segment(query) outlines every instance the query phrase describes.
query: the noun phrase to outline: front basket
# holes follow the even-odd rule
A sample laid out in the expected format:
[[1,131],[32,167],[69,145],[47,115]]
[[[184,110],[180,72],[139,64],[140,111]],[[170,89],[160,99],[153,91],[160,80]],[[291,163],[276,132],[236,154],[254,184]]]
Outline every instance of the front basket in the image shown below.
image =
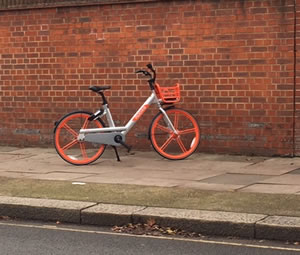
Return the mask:
[[156,82],[155,86],[155,90],[158,97],[165,103],[175,103],[180,101],[180,87],[178,83],[175,86],[171,87],[162,87],[158,84]]

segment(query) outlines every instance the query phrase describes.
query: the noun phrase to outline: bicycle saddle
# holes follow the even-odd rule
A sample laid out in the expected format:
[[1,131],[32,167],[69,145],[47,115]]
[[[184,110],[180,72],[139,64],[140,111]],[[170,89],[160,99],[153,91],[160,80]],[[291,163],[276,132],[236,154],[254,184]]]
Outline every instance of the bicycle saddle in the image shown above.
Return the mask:
[[111,88],[111,86],[91,86],[88,88],[94,92],[97,92],[106,90]]

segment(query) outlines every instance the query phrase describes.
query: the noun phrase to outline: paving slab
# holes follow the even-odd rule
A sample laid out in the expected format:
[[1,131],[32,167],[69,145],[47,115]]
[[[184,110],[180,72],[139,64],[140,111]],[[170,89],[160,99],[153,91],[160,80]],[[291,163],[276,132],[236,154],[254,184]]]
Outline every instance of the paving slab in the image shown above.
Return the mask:
[[264,175],[280,175],[285,174],[296,169],[300,168],[300,162],[299,158],[283,158],[277,157],[275,158],[270,158],[264,161],[253,164],[247,166],[243,169],[238,169],[238,173],[261,174]]
[[203,182],[208,183],[227,184],[244,185],[248,185],[270,178],[270,176],[259,175],[247,174],[223,174],[214,177],[202,180],[200,181]]
[[173,187],[178,186],[183,183],[184,183],[184,181],[176,179],[172,179],[156,178],[146,177],[148,178],[144,178],[138,177],[141,175],[130,175],[129,173],[128,177],[125,173],[125,175],[119,177],[107,175],[96,175],[88,177],[74,179],[74,180],[79,181],[86,182],[103,183],[122,184],[141,185],[146,186],[167,187]]
[[266,157],[260,156],[255,156],[237,155],[219,154],[197,153],[201,158],[201,160],[217,161],[224,162],[242,162],[246,163],[253,164],[265,161],[266,160],[270,158]]
[[150,178],[137,178],[132,181],[131,184],[138,185],[148,186],[165,187],[174,187],[179,186],[182,182],[182,181],[177,179],[173,179],[169,178],[169,179],[156,178],[152,178],[148,177]]
[[221,212],[209,211],[193,210],[177,209],[163,208],[149,207],[133,215],[134,222],[138,222],[147,223],[150,219],[155,220],[156,223],[162,226],[170,226],[176,228],[199,233],[206,235],[236,236],[248,238],[254,238],[255,234],[255,223],[260,220],[264,219],[267,215],[257,214],[234,213],[228,212]]
[[0,146],[0,153],[11,152],[15,151],[20,149],[21,148],[9,146]]
[[12,171],[6,171],[0,170],[0,176],[12,178],[33,178],[33,174],[28,172],[24,172]]
[[297,169],[290,172],[288,173],[291,174],[299,174],[300,176],[300,168]]
[[[216,160],[214,161],[208,160],[204,160],[200,157],[193,161],[192,160],[190,164],[186,164],[186,168],[187,170],[192,169],[200,169],[203,171],[212,171],[218,173],[224,173],[233,171],[237,171],[251,165],[251,163],[249,162],[245,162],[225,161],[220,161]],[[178,168],[181,169],[183,168]]]
[[278,184],[295,185],[299,185],[300,183],[300,175],[289,174],[285,174],[285,175],[278,176],[270,178],[265,179],[262,181],[259,182],[261,183],[267,183]]
[[111,184],[131,184],[131,183],[133,180],[133,178],[126,178],[128,177],[119,178],[108,176],[95,175],[93,176],[81,178],[77,178],[73,180],[76,181],[77,181],[89,183],[94,183]]
[[66,173],[68,172],[49,172],[51,173],[37,174],[33,174],[32,173],[31,178],[35,179],[46,180],[51,180],[70,181],[75,180],[79,178],[89,177],[93,175],[89,174],[73,173],[72,172]]
[[26,154],[39,155],[42,153],[44,153],[57,154],[54,148],[49,148],[43,147],[45,148],[35,147],[26,147],[22,148],[16,147],[12,147],[0,146],[2,147],[2,151],[1,149],[0,152],[8,152],[12,154]]
[[151,168],[145,171],[145,169],[137,168],[120,167],[110,171],[106,168],[102,170],[97,174],[91,177],[81,178],[77,179],[80,181],[91,182],[97,182],[101,183],[102,179],[106,184],[110,179],[114,183],[123,183],[130,184],[153,186],[164,186],[168,187],[180,185],[184,184],[187,181],[192,181],[196,180],[215,176],[217,174],[206,171],[201,171],[201,169],[195,170],[196,169],[178,171],[178,169],[174,170],[164,170],[162,171],[159,169],[156,170]]
[[288,241],[286,240],[293,241],[300,241],[300,218],[298,217],[276,216],[270,216],[256,223],[256,238],[261,239],[270,239]]
[[280,184],[282,185],[272,184],[254,184],[240,189],[239,191],[244,192],[266,193],[273,194],[294,194],[300,192],[300,185],[288,185]]
[[28,158],[33,157],[30,155],[20,155],[4,154],[0,154],[0,161],[3,162],[15,161],[16,160]]
[[180,185],[180,187],[189,188],[199,189],[201,190],[220,191],[227,191],[225,192],[231,191],[235,191],[245,187],[245,185],[229,184],[223,184],[209,183],[199,182],[193,181],[195,182],[189,181],[191,182],[185,182],[184,184]]

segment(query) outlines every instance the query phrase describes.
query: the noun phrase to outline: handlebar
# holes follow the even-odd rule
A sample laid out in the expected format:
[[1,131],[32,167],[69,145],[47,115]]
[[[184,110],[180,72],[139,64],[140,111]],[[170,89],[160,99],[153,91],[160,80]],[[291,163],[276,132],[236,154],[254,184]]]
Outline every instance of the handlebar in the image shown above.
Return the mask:
[[153,80],[155,83],[156,76],[156,72],[151,63],[147,64],[147,67],[152,71],[154,75]]
[[148,72],[144,70],[139,70],[135,72],[138,73],[142,73],[146,76],[150,76],[152,78],[151,74]]
[[151,78],[148,81],[151,90],[154,90],[154,86],[156,78],[156,72],[151,63],[149,63],[148,65],[147,63],[147,68],[153,73],[153,77],[148,71],[144,70],[139,70],[135,72],[138,73],[142,73],[146,76],[148,76]]

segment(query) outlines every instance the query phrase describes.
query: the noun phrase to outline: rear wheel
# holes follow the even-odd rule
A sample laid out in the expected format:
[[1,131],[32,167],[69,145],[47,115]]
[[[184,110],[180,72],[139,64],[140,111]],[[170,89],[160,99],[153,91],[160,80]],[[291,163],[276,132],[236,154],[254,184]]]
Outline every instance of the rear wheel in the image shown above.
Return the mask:
[[105,145],[88,142],[84,141],[80,141],[77,139],[79,134],[80,129],[95,128],[102,128],[104,125],[100,119],[89,121],[88,119],[92,114],[88,112],[78,111],[69,114],[63,117],[57,124],[54,131],[54,142],[56,150],[62,159],[66,161],[71,164],[78,165],[84,165],[92,163],[96,160],[101,156],[105,149]]
[[168,159],[175,160],[185,159],[191,155],[197,148],[199,144],[200,140],[200,130],[198,124],[196,120],[191,114],[184,110],[174,108],[170,108],[165,110],[177,133],[173,132],[165,118],[162,112],[155,116],[151,124],[149,132],[150,132],[150,140],[153,147],[160,155]]

